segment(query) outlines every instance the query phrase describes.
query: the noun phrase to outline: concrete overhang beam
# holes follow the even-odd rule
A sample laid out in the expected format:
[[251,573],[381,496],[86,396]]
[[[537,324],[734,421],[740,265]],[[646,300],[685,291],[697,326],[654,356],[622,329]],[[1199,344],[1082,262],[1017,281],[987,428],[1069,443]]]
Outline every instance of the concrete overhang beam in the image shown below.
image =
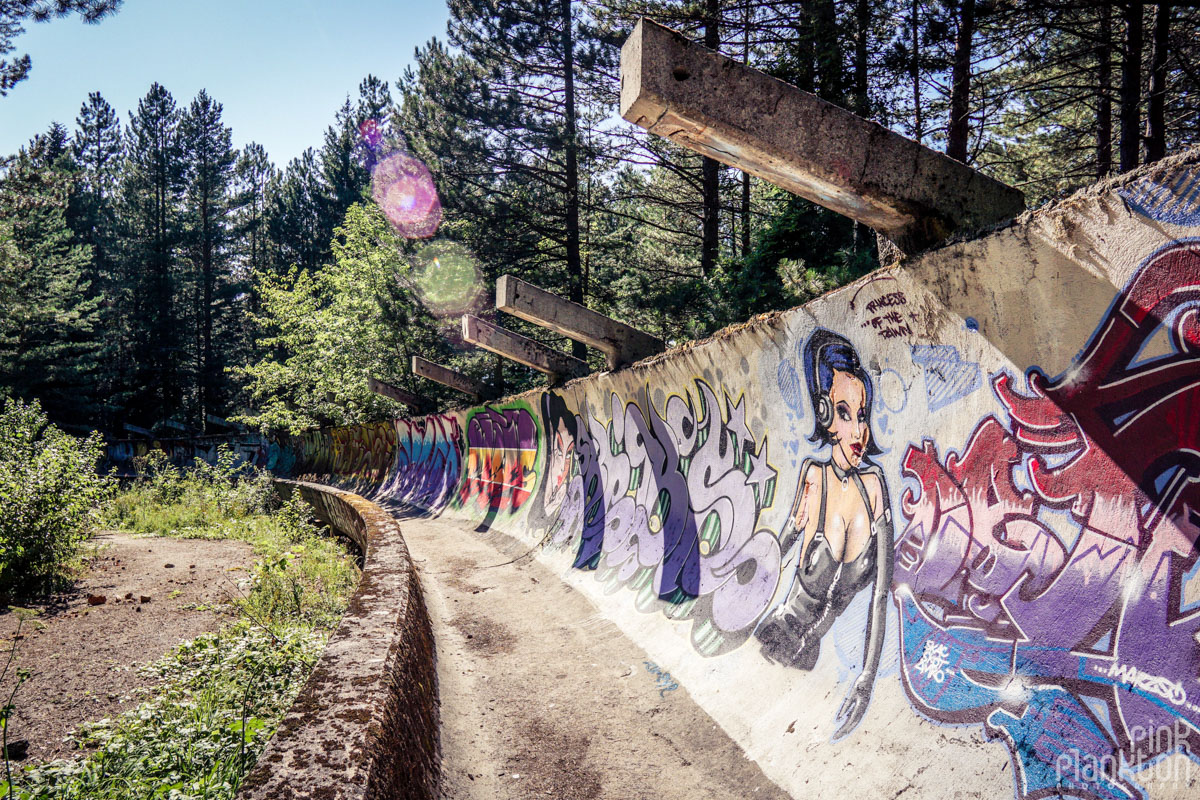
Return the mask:
[[666,347],[658,338],[560,297],[510,275],[504,275],[498,281],[496,287],[496,308],[549,329],[599,350],[605,354],[610,369],[614,369],[661,352]]
[[468,395],[478,402],[486,392],[486,387],[463,374],[418,356],[413,356],[411,367],[414,374],[431,380]]
[[908,254],[938,244],[954,232],[992,225],[1016,217],[1024,208],[1024,194],[961,163],[806,92],[706,48],[657,23],[642,18],[621,51],[620,113],[626,120],[702,154],[755,175],[778,186],[873,228]]
[[407,406],[413,411],[418,412],[428,408],[432,405],[427,398],[406,391],[400,388],[372,377],[368,377],[368,389],[376,394]]
[[549,375],[554,382],[575,377],[580,377],[588,373],[587,364],[583,361],[558,351],[532,339],[508,330],[468,313],[462,317],[462,335],[467,342]]

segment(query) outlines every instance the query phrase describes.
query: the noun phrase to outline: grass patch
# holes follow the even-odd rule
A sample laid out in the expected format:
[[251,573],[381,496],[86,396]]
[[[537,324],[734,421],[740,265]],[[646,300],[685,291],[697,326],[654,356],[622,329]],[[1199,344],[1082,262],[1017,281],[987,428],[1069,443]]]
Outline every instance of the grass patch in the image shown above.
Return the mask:
[[50,762],[13,773],[12,787],[0,781],[0,796],[36,800],[123,800],[128,797],[179,800],[231,798],[259,755],[312,669],[357,584],[358,570],[353,555],[337,540],[320,535],[307,506],[297,496],[283,504],[271,489],[269,476],[254,473],[238,474],[231,453],[223,452],[214,468],[206,465],[184,473],[156,455],[139,464],[139,480],[114,500],[107,519],[109,526],[143,534],[241,540],[251,543],[257,558],[248,581],[230,608],[236,619],[217,633],[203,635],[174,649],[161,660],[141,669],[161,682],[142,693],[142,703],[119,717],[85,725],[73,735],[79,745],[92,751],[78,759]]

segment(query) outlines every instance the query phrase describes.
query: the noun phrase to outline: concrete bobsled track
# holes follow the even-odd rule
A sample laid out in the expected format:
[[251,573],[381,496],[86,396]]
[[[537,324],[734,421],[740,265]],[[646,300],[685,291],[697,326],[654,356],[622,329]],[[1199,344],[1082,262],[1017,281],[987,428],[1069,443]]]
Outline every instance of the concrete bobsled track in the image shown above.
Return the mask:
[[[769,315],[622,370],[452,413],[263,442],[257,459],[276,470],[350,488],[392,508],[425,509],[436,521],[400,521],[426,583],[458,589],[429,600],[439,650],[497,646],[540,629],[579,659],[570,670],[497,662],[586,702],[597,730],[611,717],[662,732],[651,712],[629,716],[629,701],[673,713],[671,703],[695,703],[754,763],[728,775],[749,782],[742,793],[697,785],[697,797],[752,796],[758,771],[790,796],[963,797],[1185,798],[1200,788],[1200,584],[1200,152],[1194,151],[1058,202],[984,235],[906,259],[800,308]],[[480,733],[480,746],[513,754],[579,749],[589,779],[605,785],[638,759],[615,759],[611,748],[543,734],[528,707],[529,726],[520,738],[497,742]],[[489,587],[520,580],[562,605],[494,628]],[[662,796],[696,768],[648,751],[627,797]],[[643,702],[611,690],[611,666],[592,657],[614,640],[621,664],[641,653]],[[683,711],[668,736],[680,748],[724,750],[709,727]],[[465,683],[498,677],[442,674],[442,699]],[[445,754],[447,781],[474,773]]]

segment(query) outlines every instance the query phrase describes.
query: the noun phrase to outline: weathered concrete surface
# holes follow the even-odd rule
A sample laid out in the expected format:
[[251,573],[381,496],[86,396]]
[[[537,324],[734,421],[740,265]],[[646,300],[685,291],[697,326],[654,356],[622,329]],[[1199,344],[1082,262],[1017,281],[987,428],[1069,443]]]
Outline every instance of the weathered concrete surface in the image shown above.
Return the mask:
[[605,353],[611,370],[661,352],[665,346],[662,341],[651,335],[560,297],[510,275],[504,275],[496,283],[496,308],[584,343]]
[[482,384],[461,373],[418,356],[413,356],[411,365],[412,373],[436,382],[466,394],[477,400],[483,396],[486,390]]
[[368,377],[368,388],[371,392],[406,405],[413,411],[419,411],[429,409],[432,405],[426,398],[406,391],[400,388],[372,377]]
[[364,557],[363,572],[347,612],[329,641],[311,675],[253,769],[245,778],[237,796],[243,800],[373,800],[380,799],[431,800],[438,795],[438,716],[433,641],[421,588],[396,521],[373,503],[351,493],[309,483],[280,481],[281,489],[299,491],[324,522],[354,540]]
[[[907,259],[796,309],[770,314],[631,366],[481,406],[385,424],[319,431],[263,444],[262,460],[372,487],[375,494],[513,536],[640,648],[758,764],[764,775],[794,797],[851,797],[1171,800],[1197,797],[1200,770],[1200,505],[1200,149],[1041,208],[983,236]],[[516,628],[523,636],[560,625],[558,607]],[[498,569],[477,570],[470,580],[481,591],[464,620],[487,615],[488,594],[475,577]],[[579,682],[597,660],[547,680]],[[616,720],[626,711],[607,694],[596,705]],[[702,739],[702,724],[675,739]],[[546,679],[532,658],[519,665]]]
[[703,47],[652,21],[641,19],[622,48],[620,112],[625,119],[712,158],[748,172],[875,229],[908,253],[937,244],[956,230],[975,229],[1015,217],[1025,208],[1022,193],[950,158],[799,89]]
[[585,362],[542,344],[532,339],[508,330],[468,313],[462,317],[462,336],[467,342],[549,375],[556,381],[587,375],[588,368]]
[[533,558],[528,546],[496,532],[478,533],[461,521],[408,516],[396,509],[425,591],[437,646],[441,703],[444,796],[458,800],[526,800],[545,796],[562,800],[699,800],[703,798],[787,798],[670,676],[671,664],[657,664],[600,614],[591,600],[562,583],[560,577]]

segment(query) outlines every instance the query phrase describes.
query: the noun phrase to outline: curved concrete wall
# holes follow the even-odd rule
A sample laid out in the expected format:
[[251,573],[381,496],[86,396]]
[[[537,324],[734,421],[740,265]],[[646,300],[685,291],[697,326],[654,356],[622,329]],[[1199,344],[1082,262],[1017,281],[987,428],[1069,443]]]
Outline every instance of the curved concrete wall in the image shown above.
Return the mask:
[[396,521],[375,504],[348,492],[304,482],[278,481],[285,492],[299,491],[324,522],[356,542],[365,560],[359,585],[343,618],[306,683],[252,771],[246,777],[237,796],[243,800],[402,798],[406,800],[430,800],[438,796],[439,760],[436,673],[432,635],[418,579]]
[[1193,795],[1200,768],[1190,756],[1200,738],[1200,580],[1196,546],[1200,523],[1200,153],[1088,190],[978,239],[943,247],[787,312],[767,316],[619,372],[448,414],[316,433],[265,446],[262,460],[498,529],[524,539],[677,678],[774,781],[798,797],[838,792],[936,797],[1014,797],[1167,798]]

